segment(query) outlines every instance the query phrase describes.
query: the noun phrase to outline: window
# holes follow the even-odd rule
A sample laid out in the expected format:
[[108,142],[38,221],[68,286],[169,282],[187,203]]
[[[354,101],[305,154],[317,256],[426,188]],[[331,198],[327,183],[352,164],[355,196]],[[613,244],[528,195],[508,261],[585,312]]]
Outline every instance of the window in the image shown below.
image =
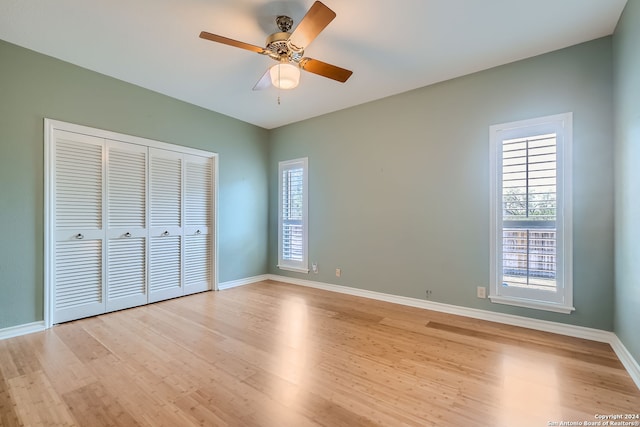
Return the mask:
[[278,265],[279,269],[308,273],[308,232],[307,228],[308,206],[308,158],[279,162],[279,201],[278,224]]
[[573,311],[572,291],[571,158],[572,128],[572,113],[562,114],[523,121],[491,126],[490,131],[491,155],[491,281],[490,298],[492,302],[566,313]]

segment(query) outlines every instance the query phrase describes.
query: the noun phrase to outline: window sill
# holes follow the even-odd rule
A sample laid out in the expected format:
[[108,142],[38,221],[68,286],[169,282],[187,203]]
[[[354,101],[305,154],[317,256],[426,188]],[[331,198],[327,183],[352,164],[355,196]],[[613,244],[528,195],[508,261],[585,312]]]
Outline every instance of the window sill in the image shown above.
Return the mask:
[[302,273],[307,274],[309,273],[309,269],[307,268],[303,268],[287,266],[277,265],[277,268],[288,271]]
[[548,302],[527,300],[525,299],[501,296],[490,296],[489,297],[492,303],[496,303],[521,307],[555,312],[565,314],[569,314],[575,310],[575,307],[565,305],[561,304]]

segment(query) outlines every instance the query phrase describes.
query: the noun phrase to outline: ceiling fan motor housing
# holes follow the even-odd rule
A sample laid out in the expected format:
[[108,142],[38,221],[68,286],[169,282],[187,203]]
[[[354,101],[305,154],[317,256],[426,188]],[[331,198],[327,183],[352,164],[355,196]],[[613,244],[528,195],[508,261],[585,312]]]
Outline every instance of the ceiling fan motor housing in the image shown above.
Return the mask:
[[277,32],[267,37],[266,42],[266,49],[272,52],[268,55],[276,60],[281,61],[286,60],[298,63],[302,58],[304,54],[304,49],[294,49],[289,42],[289,38],[292,34],[288,32]]

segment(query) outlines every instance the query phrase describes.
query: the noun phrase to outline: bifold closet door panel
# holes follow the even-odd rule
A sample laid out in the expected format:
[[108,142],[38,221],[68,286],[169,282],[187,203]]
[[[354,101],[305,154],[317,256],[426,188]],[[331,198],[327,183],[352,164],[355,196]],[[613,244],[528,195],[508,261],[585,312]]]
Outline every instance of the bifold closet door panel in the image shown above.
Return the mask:
[[216,174],[217,154],[208,152],[53,120],[45,119],[45,278],[45,323],[49,325],[213,289],[216,278]]
[[184,155],[185,181],[185,249],[184,257],[185,293],[188,294],[212,289],[214,269],[213,251],[214,223],[213,215],[215,202],[213,197],[214,179],[214,163],[212,158],[189,155]]
[[53,191],[51,192],[52,222],[55,229],[55,253],[51,260],[53,272],[53,322],[57,323],[98,314],[104,312],[104,228],[103,224],[104,214],[103,194],[104,190],[104,139],[57,130],[53,134],[53,147],[51,172]]
[[148,147],[114,141],[107,141],[107,198],[107,237],[106,312],[147,304],[147,234],[147,159]]
[[149,214],[150,226],[149,271],[149,302],[153,302],[184,295],[183,274],[183,177],[183,155],[178,152],[149,148],[150,204]]

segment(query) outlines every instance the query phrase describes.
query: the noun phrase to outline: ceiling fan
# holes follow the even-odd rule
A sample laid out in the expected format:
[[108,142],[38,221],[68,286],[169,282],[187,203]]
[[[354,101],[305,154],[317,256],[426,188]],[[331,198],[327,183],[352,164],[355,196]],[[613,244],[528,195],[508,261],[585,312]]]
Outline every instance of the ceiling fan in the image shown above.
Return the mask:
[[294,31],[290,32],[294,22],[289,16],[280,16],[276,17],[276,23],[280,31],[268,36],[264,48],[203,31],[200,34],[200,38],[244,49],[268,56],[279,63],[270,67],[256,84],[252,90],[261,90],[272,84],[281,89],[293,89],[299,84],[300,69],[344,83],[352,76],[352,71],[342,68],[308,57],[304,57],[304,50],[337,15],[320,1],[316,1],[302,19]]

